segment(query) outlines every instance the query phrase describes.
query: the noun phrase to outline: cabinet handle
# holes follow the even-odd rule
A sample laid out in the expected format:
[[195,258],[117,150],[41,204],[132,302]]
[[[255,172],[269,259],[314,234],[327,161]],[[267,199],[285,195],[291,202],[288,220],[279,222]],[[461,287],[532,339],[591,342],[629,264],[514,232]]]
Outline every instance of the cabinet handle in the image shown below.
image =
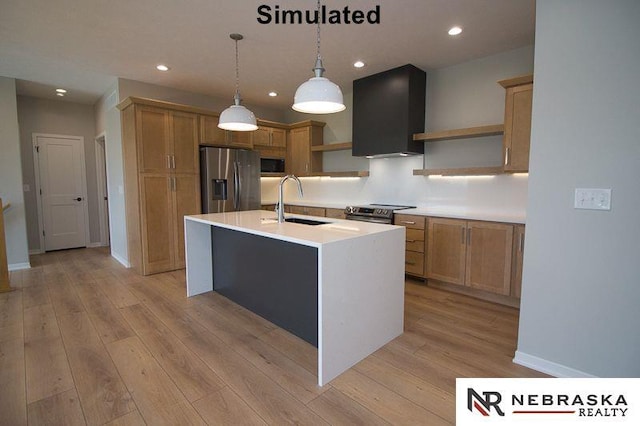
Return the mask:
[[167,168],[170,169],[171,169],[171,164],[170,155],[166,155],[167,164]]
[[406,242],[410,242],[411,243],[416,242],[416,240],[411,240],[407,239]]
[[176,178],[174,177],[169,178],[171,179],[171,190],[174,192],[176,192]]
[[462,231],[461,236],[461,244],[463,244],[464,246],[466,239],[466,228],[464,227],[462,227],[461,230]]
[[470,247],[471,243],[471,238],[472,230],[470,229],[468,229],[467,236],[467,243]]
[[175,155],[173,155],[171,156],[172,160],[172,168],[175,169],[176,167],[175,159]]
[[524,248],[524,235],[522,232],[519,236],[519,246],[520,252],[523,252]]
[[414,225],[417,223],[414,221],[401,221],[401,223],[412,225]]
[[405,261],[405,264],[408,265],[414,265],[417,263],[415,262]]
[[508,146],[505,151],[505,160],[504,165],[508,165],[510,160],[510,149]]

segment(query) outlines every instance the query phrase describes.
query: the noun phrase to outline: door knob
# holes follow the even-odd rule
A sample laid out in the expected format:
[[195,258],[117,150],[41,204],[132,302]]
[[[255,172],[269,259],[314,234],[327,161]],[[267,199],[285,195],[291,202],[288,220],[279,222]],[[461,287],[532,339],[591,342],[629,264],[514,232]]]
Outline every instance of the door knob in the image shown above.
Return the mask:
[[83,198],[79,197],[74,200],[78,201],[82,201],[82,199]]

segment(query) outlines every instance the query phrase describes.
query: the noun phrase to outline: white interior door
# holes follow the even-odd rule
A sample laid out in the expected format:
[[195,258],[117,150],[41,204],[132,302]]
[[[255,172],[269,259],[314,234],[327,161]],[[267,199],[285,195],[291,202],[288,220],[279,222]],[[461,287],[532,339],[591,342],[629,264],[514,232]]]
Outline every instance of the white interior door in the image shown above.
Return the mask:
[[48,136],[37,136],[36,141],[41,199],[44,245],[46,251],[86,246],[86,197],[84,167],[84,148],[82,138],[68,138]]

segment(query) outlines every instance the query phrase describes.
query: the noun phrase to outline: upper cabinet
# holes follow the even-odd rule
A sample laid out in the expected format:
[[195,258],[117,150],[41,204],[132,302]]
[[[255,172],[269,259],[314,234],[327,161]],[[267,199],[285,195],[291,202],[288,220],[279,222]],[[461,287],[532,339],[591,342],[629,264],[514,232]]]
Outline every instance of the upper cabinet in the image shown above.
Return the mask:
[[503,141],[504,169],[505,172],[527,172],[529,163],[533,84],[533,75],[529,75],[500,81],[498,82],[506,89],[505,106],[504,135]]
[[237,132],[224,130],[219,128],[218,125],[219,120],[217,115],[200,114],[199,119],[200,133],[200,144],[222,146],[238,148],[251,149],[253,148],[253,139],[252,134],[255,132]]
[[312,151],[312,146],[323,145],[323,128],[325,123],[308,120],[303,122],[292,124],[289,131],[287,147],[286,162],[286,172],[290,174],[294,174],[298,176],[308,176],[317,173],[322,172],[322,153],[317,151]]
[[286,129],[264,125],[259,125],[259,129],[252,133],[253,143],[254,149],[258,150],[263,158],[280,158],[284,159],[286,156],[287,133]]

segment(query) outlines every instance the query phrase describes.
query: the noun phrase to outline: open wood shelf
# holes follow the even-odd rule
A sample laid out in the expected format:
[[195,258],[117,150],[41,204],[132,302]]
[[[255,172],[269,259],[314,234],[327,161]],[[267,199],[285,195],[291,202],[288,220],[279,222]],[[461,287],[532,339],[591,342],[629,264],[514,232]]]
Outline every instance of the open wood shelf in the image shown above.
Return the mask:
[[307,176],[314,176],[325,177],[323,176],[332,177],[369,177],[369,171],[345,171],[323,172],[314,172]]
[[503,174],[504,172],[502,166],[494,166],[490,167],[481,167],[459,168],[431,169],[413,169],[413,175],[420,176],[442,175],[443,176],[467,176],[490,175]]
[[320,145],[316,145],[311,147],[311,151],[318,152],[318,151],[323,152],[333,151],[348,150],[352,149],[352,142],[342,142],[340,143],[335,143]]
[[486,136],[499,135],[504,133],[504,124],[497,124],[495,125],[491,125],[467,128],[425,133],[418,133],[413,135],[413,139],[416,141],[422,141],[429,142],[446,140],[450,140]]

